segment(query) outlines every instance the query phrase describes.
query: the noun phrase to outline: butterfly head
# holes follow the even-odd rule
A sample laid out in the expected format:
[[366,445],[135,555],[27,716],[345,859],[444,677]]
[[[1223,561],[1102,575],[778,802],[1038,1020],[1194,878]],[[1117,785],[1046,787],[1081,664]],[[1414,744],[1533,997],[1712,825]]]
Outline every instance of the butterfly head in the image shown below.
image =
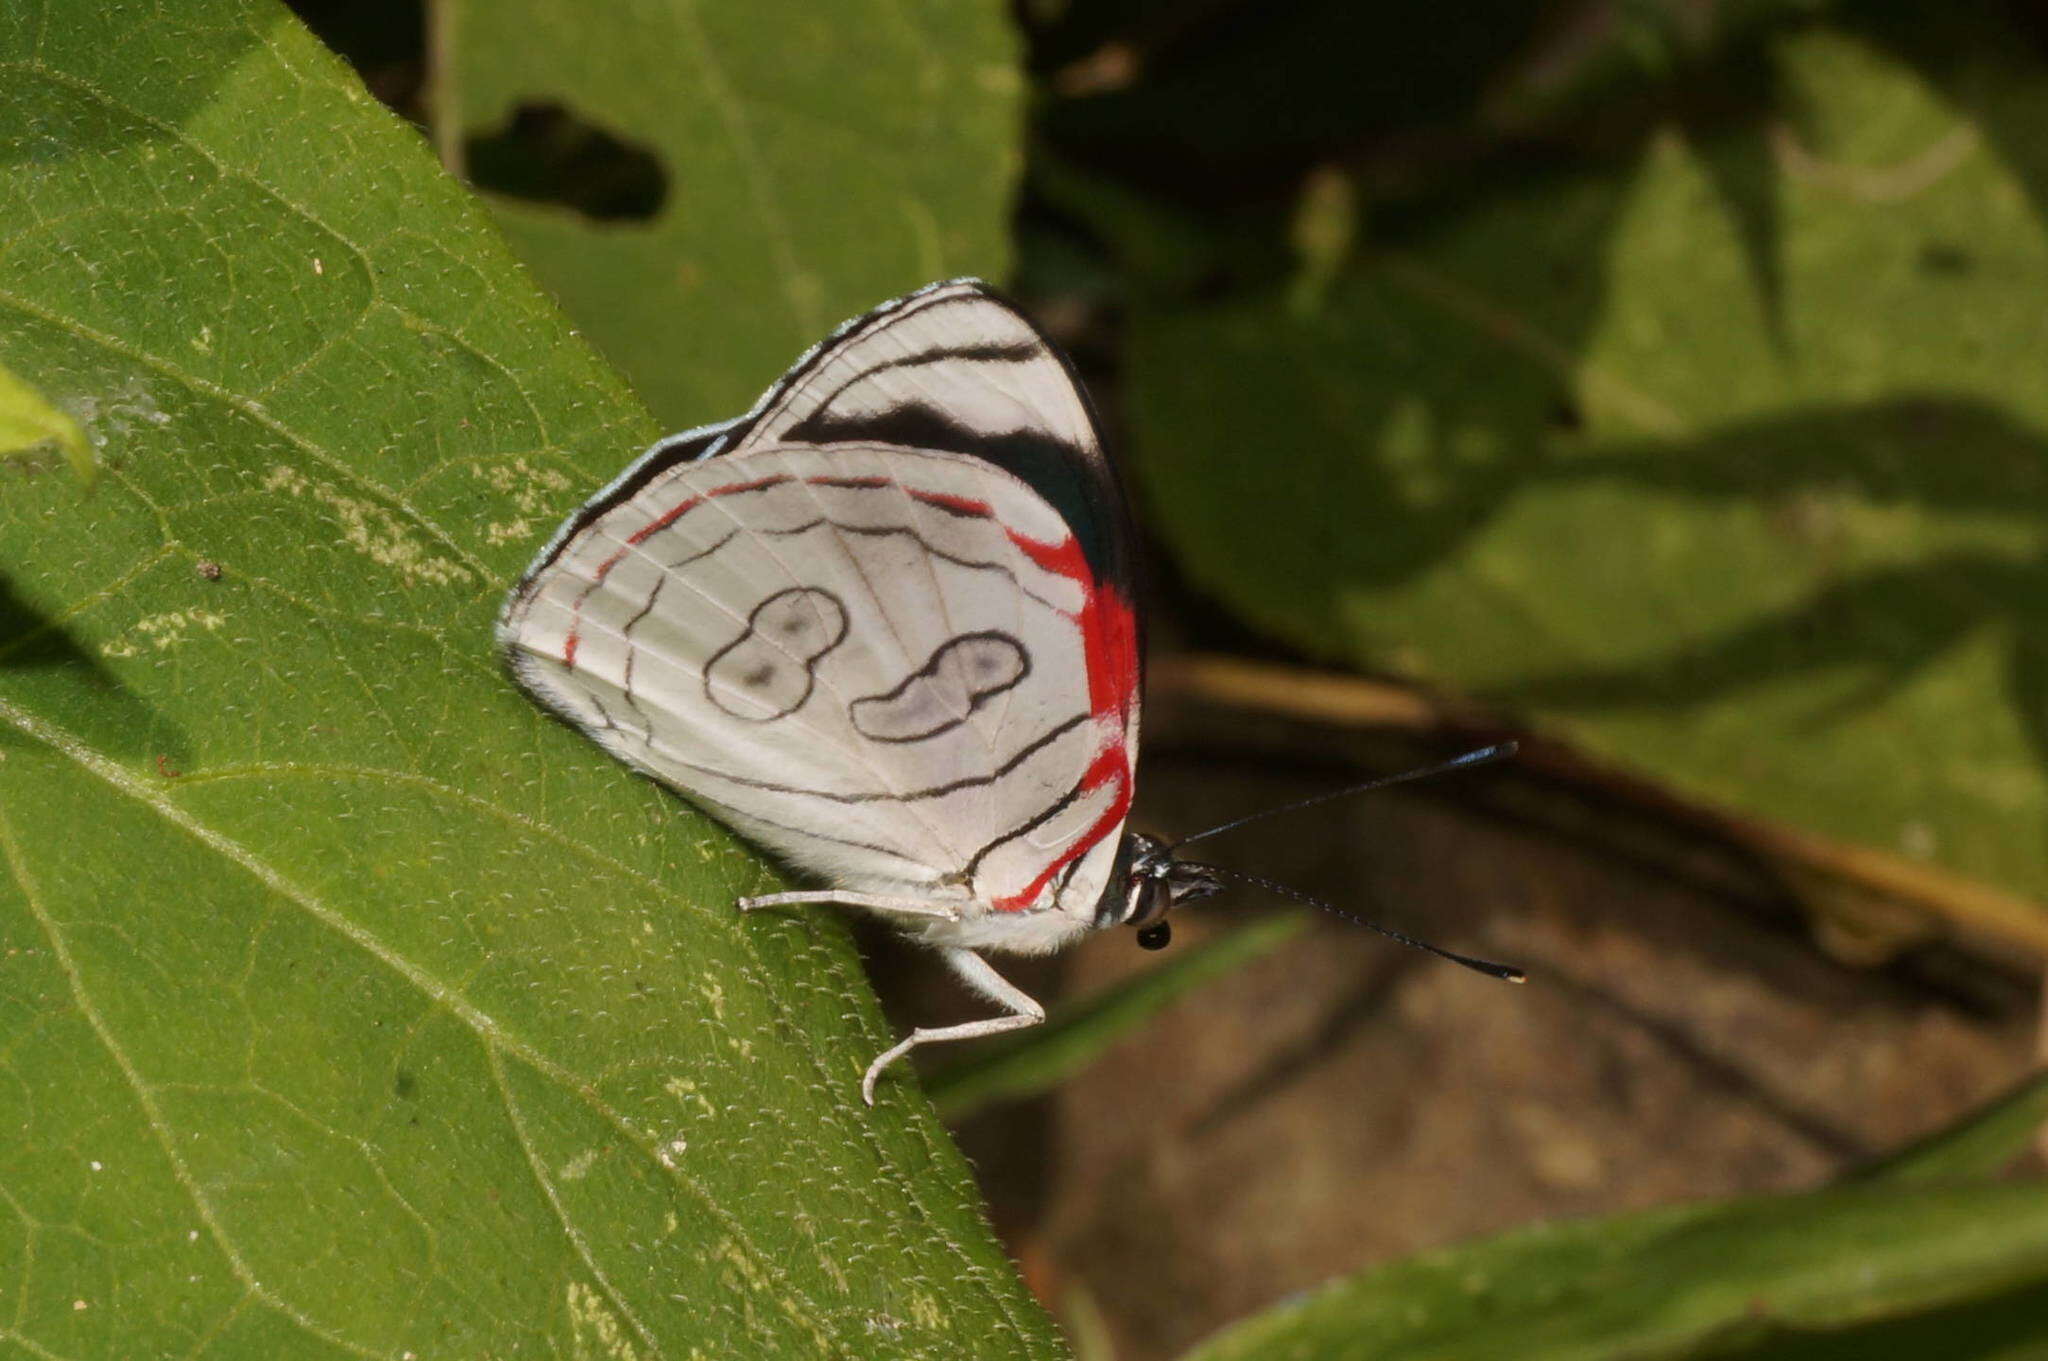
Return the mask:
[[1126,833],[1118,859],[1118,867],[1098,918],[1098,925],[1128,925],[1137,929],[1139,945],[1148,949],[1162,949],[1170,942],[1171,928],[1165,917],[1173,908],[1215,894],[1225,885],[1219,873],[1207,866],[1176,859],[1170,846],[1142,833]]

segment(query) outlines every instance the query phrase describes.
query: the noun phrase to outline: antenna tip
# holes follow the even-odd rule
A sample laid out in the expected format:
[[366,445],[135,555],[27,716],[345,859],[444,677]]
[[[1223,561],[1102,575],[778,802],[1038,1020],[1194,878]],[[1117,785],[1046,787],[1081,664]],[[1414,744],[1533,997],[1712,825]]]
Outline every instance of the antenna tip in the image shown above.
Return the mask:
[[1519,741],[1508,740],[1498,743],[1468,751],[1447,761],[1440,766],[1428,768],[1428,773],[1493,763],[1513,757],[1519,751]]
[[1518,984],[1527,983],[1527,974],[1519,967],[1467,956],[1444,950],[1426,943],[1408,940],[1404,937],[1397,937],[1450,960],[1463,966],[1497,980]]

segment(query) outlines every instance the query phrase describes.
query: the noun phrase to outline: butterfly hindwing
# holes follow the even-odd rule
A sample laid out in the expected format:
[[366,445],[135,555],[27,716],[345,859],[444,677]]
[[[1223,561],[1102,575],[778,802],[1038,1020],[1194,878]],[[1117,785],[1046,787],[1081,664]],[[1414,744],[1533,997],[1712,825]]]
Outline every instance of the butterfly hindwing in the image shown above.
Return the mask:
[[959,886],[996,911],[1057,905],[1074,914],[1101,895],[1129,801],[1137,716],[1137,661],[1116,495],[1086,405],[1061,361],[1018,314],[974,285],[947,284],[910,296],[853,323],[805,359],[743,420],[662,443],[567,524],[514,593],[500,631],[523,682],[622,758],[683,791],[794,862],[848,885]]

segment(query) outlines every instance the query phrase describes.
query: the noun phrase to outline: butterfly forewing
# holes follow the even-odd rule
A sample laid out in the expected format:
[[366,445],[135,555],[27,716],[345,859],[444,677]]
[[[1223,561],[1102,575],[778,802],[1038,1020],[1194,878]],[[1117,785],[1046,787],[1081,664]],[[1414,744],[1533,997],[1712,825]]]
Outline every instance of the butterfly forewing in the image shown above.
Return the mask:
[[[833,342],[808,356],[773,390],[743,444],[787,441],[834,442],[849,437],[873,437],[893,421],[901,432],[912,422],[953,425],[983,448],[1017,437],[1054,441],[1085,453],[1098,449],[1091,415],[1063,364],[1026,320],[973,284],[952,284],[928,290],[852,324]],[[924,440],[896,440],[892,443],[949,447]]]
[[967,454],[1008,471],[1031,486],[1066,522],[1099,581],[1128,599],[1131,589],[1130,538],[1121,495],[1109,466],[1089,403],[1064,358],[1025,317],[974,280],[933,285],[858,318],[793,366],[730,440],[739,451],[767,443],[864,441]]
[[1057,905],[1074,914],[1092,909],[1106,879],[1129,800],[1137,721],[1136,654],[1114,497],[1087,409],[1064,366],[1017,314],[973,285],[949,284],[912,296],[854,323],[804,360],[740,423],[661,444],[571,522],[517,589],[500,628],[523,682],[624,759],[683,791],[793,861],[851,887],[904,884],[958,891],[998,911]]

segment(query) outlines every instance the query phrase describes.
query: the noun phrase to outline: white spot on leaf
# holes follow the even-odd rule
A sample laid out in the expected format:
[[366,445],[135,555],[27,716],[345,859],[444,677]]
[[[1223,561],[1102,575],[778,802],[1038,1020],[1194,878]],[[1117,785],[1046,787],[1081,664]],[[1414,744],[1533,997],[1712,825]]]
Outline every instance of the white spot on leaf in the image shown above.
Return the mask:
[[197,631],[214,632],[226,624],[225,616],[209,610],[192,608],[145,616],[120,634],[100,646],[102,655],[114,658],[133,657],[147,650],[161,652],[182,645]]
[[139,379],[131,379],[120,388],[104,396],[86,395],[65,400],[61,405],[83,428],[88,441],[97,449],[105,448],[112,438],[130,434],[138,425],[163,426],[170,422],[170,416],[161,409]]
[[920,1291],[909,1295],[908,1302],[913,1322],[930,1333],[941,1331],[945,1323],[945,1315],[938,1301],[929,1294]]
[[397,515],[367,499],[351,496],[288,465],[276,465],[264,476],[263,490],[315,501],[329,511],[340,525],[342,542],[380,565],[396,570],[406,581],[440,585],[466,583],[473,578],[468,568],[427,550]]
[[[595,1289],[580,1281],[572,1281],[567,1285],[566,1300],[578,1355],[598,1355],[617,1361],[637,1361],[641,1354],[631,1343],[621,1322]],[[593,1342],[597,1350],[593,1354],[588,1348]]]
[[694,1104],[705,1116],[716,1115],[716,1107],[700,1090],[696,1081],[673,1076],[664,1082],[664,1090],[683,1104]]
[[[544,514],[556,505],[559,495],[569,490],[572,484],[571,479],[561,471],[536,466],[520,457],[504,463],[475,463],[471,465],[472,474],[495,491],[509,497],[521,518]],[[527,524],[523,518],[515,523]]]

